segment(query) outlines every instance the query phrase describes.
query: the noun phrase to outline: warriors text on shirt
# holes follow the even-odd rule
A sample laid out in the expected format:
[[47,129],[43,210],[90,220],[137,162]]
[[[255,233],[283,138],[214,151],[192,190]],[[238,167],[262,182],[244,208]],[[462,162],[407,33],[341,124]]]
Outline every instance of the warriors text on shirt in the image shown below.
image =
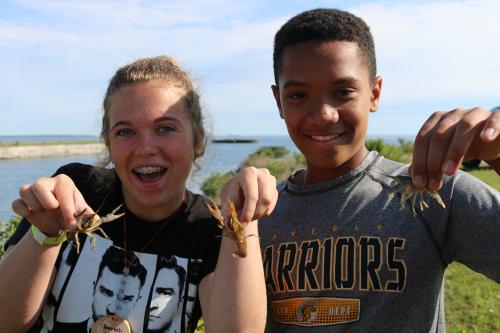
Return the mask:
[[[385,241],[378,237],[362,236],[357,239],[353,237],[332,237],[322,240],[316,239],[303,241],[299,244],[295,242],[283,243],[266,247],[264,251],[264,265],[267,288],[270,293],[333,290],[349,290],[399,292],[403,291],[406,285],[407,269],[404,261],[398,256],[405,247],[405,239],[394,237],[389,238]],[[385,279],[380,273],[385,268],[389,273]]]

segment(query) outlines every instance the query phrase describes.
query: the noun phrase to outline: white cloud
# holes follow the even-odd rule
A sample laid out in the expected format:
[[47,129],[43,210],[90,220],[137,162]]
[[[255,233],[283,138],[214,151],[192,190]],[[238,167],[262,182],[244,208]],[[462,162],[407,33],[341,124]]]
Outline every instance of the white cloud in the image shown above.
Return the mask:
[[[108,79],[117,67],[139,57],[161,54],[172,55],[201,81],[203,97],[213,117],[217,134],[229,133],[236,129],[250,133],[273,133],[274,128],[285,133],[277,116],[269,87],[272,82],[272,44],[274,33],[286,19],[310,6],[309,2],[291,1],[288,7],[281,6],[278,14],[272,2],[216,0],[134,1],[89,1],[23,0],[18,2],[22,15],[8,17],[0,15],[0,51],[2,55],[0,70],[11,84],[0,94],[0,100],[25,100],[24,92],[41,96],[37,104],[26,101],[15,107],[15,111],[31,112],[33,124],[42,124],[39,108],[51,107],[51,112],[62,114],[77,102],[81,110],[97,110]],[[343,8],[352,11],[366,20],[374,32],[380,72],[384,78],[381,112],[372,117],[373,133],[382,132],[386,114],[396,119],[409,115],[395,110],[411,110],[418,121],[436,109],[464,105],[499,104],[500,74],[500,39],[497,35],[500,30],[500,4],[496,1],[460,1],[428,2],[375,3]],[[417,122],[409,123],[402,120],[406,131],[416,132]],[[75,90],[83,91],[87,98],[73,94]],[[59,127],[54,125],[48,132],[59,133]],[[0,127],[0,132],[13,129]],[[74,119],[81,126],[83,119]],[[95,127],[94,121],[85,128]],[[343,4],[335,0],[334,5]],[[71,126],[69,119],[65,124]]]
[[419,3],[392,5],[375,4],[357,7],[354,12],[367,20],[372,29],[375,39],[380,72],[384,78],[384,97],[388,103],[412,103],[422,100],[440,100],[466,96],[471,98],[497,96],[500,88],[500,64],[498,56],[500,52],[500,39],[498,35],[500,28],[500,4],[496,1],[445,1],[447,2]]

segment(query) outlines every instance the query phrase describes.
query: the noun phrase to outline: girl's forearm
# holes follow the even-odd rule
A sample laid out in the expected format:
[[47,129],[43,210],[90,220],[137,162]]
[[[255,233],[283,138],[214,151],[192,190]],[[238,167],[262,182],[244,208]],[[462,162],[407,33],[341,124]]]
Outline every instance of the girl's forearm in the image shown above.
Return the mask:
[[55,275],[55,264],[60,249],[60,245],[47,246],[38,244],[29,231],[19,242],[18,244],[9,248],[0,263],[0,294],[2,298],[0,302],[0,332],[14,332],[27,331],[34,323],[41,310],[44,300]]

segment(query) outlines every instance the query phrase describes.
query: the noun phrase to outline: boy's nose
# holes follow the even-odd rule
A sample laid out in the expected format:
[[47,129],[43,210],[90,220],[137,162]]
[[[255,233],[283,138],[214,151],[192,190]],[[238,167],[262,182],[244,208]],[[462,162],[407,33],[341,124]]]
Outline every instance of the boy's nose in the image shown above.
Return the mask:
[[317,123],[334,122],[338,122],[339,118],[339,114],[336,108],[329,103],[322,102],[317,105],[312,112],[312,116],[313,122]]

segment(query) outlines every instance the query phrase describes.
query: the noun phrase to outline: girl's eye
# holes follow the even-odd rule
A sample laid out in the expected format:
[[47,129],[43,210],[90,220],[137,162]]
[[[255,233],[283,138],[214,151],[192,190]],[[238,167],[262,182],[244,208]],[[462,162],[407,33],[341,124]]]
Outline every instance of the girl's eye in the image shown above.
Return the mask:
[[130,136],[134,134],[134,131],[132,129],[128,128],[122,128],[115,131],[115,136]]
[[166,125],[163,125],[158,128],[158,132],[163,133],[168,133],[176,130],[175,129],[173,126]]

